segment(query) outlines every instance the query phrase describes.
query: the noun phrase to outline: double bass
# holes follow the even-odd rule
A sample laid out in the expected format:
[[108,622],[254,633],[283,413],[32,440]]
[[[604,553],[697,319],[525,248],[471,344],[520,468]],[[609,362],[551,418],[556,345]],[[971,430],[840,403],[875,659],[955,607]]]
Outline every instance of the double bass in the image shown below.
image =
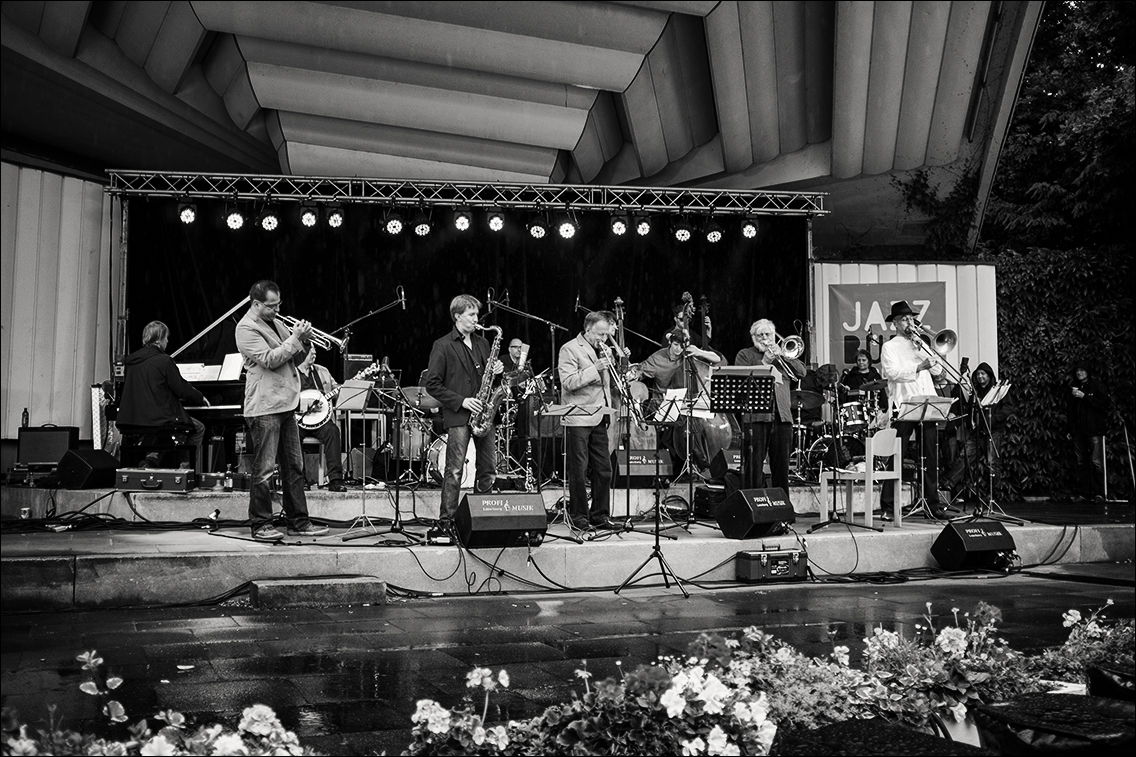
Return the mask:
[[[740,426],[732,414],[718,412],[709,417],[692,416],[691,433],[701,435],[704,440],[708,456],[707,465],[723,449],[738,446],[741,434]],[[701,360],[693,358],[691,362],[698,374],[699,394],[696,406],[709,410],[709,387],[710,365]],[[704,294],[700,299],[700,314],[703,325],[700,348],[709,351],[709,339],[705,326],[710,306],[707,298]],[[688,293],[684,293],[683,326],[689,335],[689,321],[694,309],[693,300]]]

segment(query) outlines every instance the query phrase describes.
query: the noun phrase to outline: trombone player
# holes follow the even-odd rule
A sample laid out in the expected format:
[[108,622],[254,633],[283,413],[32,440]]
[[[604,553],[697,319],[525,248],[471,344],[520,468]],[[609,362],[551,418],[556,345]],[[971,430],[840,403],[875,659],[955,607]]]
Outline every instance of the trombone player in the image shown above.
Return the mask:
[[750,334],[754,345],[738,351],[734,364],[741,366],[769,365],[777,369],[782,378],[775,384],[775,402],[771,413],[747,413],[743,415],[743,429],[746,441],[744,481],[744,488],[762,488],[764,459],[769,456],[772,486],[788,493],[789,467],[793,437],[793,420],[790,403],[790,380],[798,381],[806,375],[804,364],[798,359],[803,350],[803,344],[798,337],[778,339],[774,323],[768,319],[759,319],[750,326]]
[[[882,346],[880,365],[882,375],[887,380],[890,408],[893,416],[902,403],[914,397],[936,394],[935,378],[943,374],[944,367],[941,361],[916,341],[920,339],[921,327],[914,312],[905,300],[892,303],[891,314],[884,320],[895,325],[897,335]],[[910,438],[919,426],[923,464],[921,492],[936,519],[946,517],[938,495],[938,429],[936,423],[903,421],[893,423],[902,445],[903,459],[913,459],[910,447]],[[885,519],[891,510],[895,494],[895,481],[884,481],[881,504]]]

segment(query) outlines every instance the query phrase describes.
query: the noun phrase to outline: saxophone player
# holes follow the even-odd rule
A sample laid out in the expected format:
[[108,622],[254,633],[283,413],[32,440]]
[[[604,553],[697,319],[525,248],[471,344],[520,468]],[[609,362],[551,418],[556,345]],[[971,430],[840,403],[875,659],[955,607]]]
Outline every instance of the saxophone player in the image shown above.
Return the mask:
[[[612,383],[613,359],[606,343],[614,328],[615,315],[608,311],[593,311],[584,316],[583,331],[574,339],[566,342],[559,350],[558,367],[564,405],[573,406],[574,410],[561,419],[565,428],[569,505],[572,527],[581,530],[596,528],[620,529],[610,521],[610,492],[612,472],[608,439],[608,429],[612,404]],[[590,509],[585,484],[585,472],[590,468],[592,497]]]
[[449,309],[454,325],[450,332],[433,343],[425,383],[426,392],[441,403],[443,423],[448,436],[441,499],[440,518],[444,527],[451,525],[459,503],[461,472],[471,437],[473,438],[476,457],[474,492],[486,493],[491,490],[496,478],[495,439],[492,433],[479,437],[472,434],[470,423],[471,414],[481,412],[484,406],[478,396],[487,366],[491,366],[492,375],[502,373],[504,367],[491,353],[489,342],[478,333],[481,302],[471,295],[464,294],[453,297]]

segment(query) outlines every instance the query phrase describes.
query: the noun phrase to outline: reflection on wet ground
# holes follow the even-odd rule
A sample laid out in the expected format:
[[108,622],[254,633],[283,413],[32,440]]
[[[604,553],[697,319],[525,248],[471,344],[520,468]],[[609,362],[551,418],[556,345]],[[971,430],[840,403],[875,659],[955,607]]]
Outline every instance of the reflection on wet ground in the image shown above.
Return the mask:
[[78,691],[81,678],[75,656],[83,650],[97,649],[111,671],[126,680],[117,693],[133,720],[173,707],[199,721],[235,723],[245,706],[266,703],[309,745],[325,753],[398,753],[408,744],[409,718],[418,699],[430,698],[452,707],[466,694],[465,674],[473,665],[509,670],[511,687],[491,698],[490,719],[516,719],[535,715],[579,689],[575,671],[583,667],[600,679],[664,655],[678,655],[703,630],[732,634],[752,625],[785,639],[807,653],[821,655],[831,652],[830,631],[858,657],[862,639],[877,625],[910,633],[931,601],[935,615],[948,623],[952,607],[968,610],[981,599],[1003,609],[1003,634],[1017,650],[1036,650],[1064,639],[1061,614],[1074,606],[1086,612],[1113,598],[1112,617],[1132,617],[1136,608],[1130,567],[1127,580],[1096,584],[1072,575],[990,577],[882,584],[859,583],[769,585],[696,592],[687,600],[674,590],[647,588],[611,593],[392,600],[387,606],[263,611],[230,606],[3,616],[3,702],[34,722],[46,718],[46,705],[54,702],[72,727],[97,717],[96,702]]

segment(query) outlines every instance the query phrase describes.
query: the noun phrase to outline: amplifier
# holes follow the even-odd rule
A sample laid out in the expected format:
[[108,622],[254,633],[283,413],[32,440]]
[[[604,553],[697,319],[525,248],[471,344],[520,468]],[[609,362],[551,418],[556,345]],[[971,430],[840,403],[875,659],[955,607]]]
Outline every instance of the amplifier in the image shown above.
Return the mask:
[[673,465],[669,452],[665,450],[639,449],[624,450],[620,449],[612,453],[613,487],[625,486],[624,481],[629,472],[631,485],[651,485],[656,475],[656,460],[658,464],[657,475],[667,478],[673,476]]
[[750,582],[802,581],[806,576],[808,561],[807,550],[777,550],[743,551],[736,553],[736,576],[739,581]]
[[19,427],[18,432],[18,443],[17,462],[26,465],[57,465],[67,451],[77,449],[79,445],[79,428],[71,426],[45,426],[41,427]]
[[538,493],[522,494],[502,493],[493,494],[470,494],[463,497],[454,518],[459,539],[467,548],[492,547],[537,546],[543,541],[547,528],[547,516],[542,496]]

